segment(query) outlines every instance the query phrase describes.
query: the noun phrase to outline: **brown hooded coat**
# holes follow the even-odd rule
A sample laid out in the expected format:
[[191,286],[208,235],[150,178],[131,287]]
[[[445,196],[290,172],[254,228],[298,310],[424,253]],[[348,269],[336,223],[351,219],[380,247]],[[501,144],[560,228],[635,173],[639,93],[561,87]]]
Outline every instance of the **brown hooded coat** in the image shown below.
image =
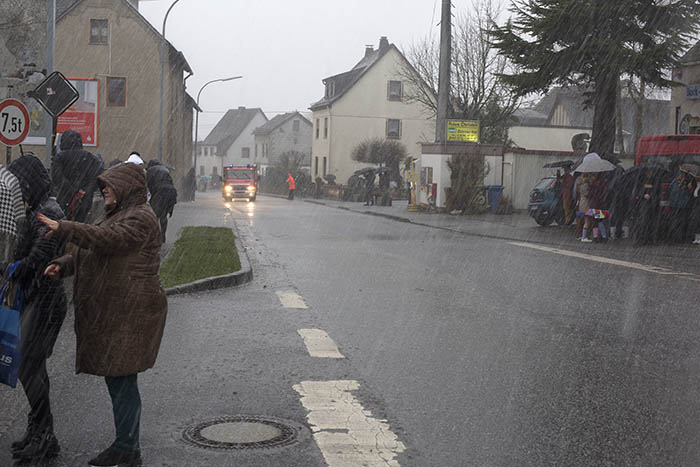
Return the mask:
[[127,163],[108,169],[98,179],[100,186],[109,185],[115,192],[117,205],[93,225],[62,220],[54,234],[73,242],[77,247],[75,251],[54,261],[61,266],[61,275],[75,274],[74,285],[75,328],[77,340],[76,372],[105,376],[124,376],[144,371],[155,364],[162,337],[167,313],[167,300],[159,278],[161,236],[158,221],[153,211],[146,201],[146,182],[145,171],[139,165]]

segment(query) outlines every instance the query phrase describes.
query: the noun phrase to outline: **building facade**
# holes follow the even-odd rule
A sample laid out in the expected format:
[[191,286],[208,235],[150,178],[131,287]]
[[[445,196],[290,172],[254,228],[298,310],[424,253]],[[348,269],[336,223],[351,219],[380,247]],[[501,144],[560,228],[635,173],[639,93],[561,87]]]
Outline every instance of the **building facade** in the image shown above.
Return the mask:
[[301,167],[310,167],[311,163],[312,139],[313,124],[299,112],[295,111],[278,115],[254,131],[255,143],[254,160],[264,172],[267,167],[277,165],[280,161],[280,156],[286,153],[295,153],[301,160]]
[[700,134],[700,42],[697,42],[681,59],[681,66],[673,70],[673,80],[684,84],[672,89],[670,118],[669,134]]
[[311,173],[313,178],[330,174],[335,175],[338,182],[344,184],[353,172],[367,165],[352,160],[351,155],[355,146],[367,139],[376,138],[394,139],[404,144],[410,157],[419,157],[421,150],[419,143],[433,140],[435,132],[434,115],[420,103],[408,101],[405,97],[411,90],[406,88],[412,84],[404,80],[402,71],[408,63],[400,51],[383,36],[376,51],[373,47],[367,47],[364,57],[349,71],[324,79],[325,93],[322,99],[311,105],[313,123]]

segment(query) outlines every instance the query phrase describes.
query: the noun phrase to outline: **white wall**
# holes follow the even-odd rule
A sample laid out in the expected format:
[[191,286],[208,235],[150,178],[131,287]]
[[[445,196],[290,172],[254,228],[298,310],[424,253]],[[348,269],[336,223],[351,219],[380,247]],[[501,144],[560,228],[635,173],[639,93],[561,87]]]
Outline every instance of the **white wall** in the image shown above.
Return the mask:
[[591,134],[591,129],[587,128],[570,128],[548,127],[520,126],[513,126],[508,130],[508,135],[517,147],[529,150],[556,151],[572,151],[571,140],[575,134],[584,133]]

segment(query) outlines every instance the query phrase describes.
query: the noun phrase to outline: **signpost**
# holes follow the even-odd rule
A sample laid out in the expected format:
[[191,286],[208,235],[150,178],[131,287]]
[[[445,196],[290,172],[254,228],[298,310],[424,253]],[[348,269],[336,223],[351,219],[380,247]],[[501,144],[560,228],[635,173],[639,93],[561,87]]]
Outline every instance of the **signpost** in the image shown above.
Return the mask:
[[448,120],[446,123],[446,140],[450,141],[474,142],[479,143],[479,121],[471,120]]

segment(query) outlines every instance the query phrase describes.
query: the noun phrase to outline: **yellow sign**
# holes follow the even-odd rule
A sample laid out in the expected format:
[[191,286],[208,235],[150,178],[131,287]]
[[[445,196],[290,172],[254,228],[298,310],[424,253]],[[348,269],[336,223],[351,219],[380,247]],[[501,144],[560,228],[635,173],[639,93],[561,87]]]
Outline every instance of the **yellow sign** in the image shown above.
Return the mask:
[[469,120],[447,120],[446,125],[447,141],[454,141],[479,142],[479,121]]

